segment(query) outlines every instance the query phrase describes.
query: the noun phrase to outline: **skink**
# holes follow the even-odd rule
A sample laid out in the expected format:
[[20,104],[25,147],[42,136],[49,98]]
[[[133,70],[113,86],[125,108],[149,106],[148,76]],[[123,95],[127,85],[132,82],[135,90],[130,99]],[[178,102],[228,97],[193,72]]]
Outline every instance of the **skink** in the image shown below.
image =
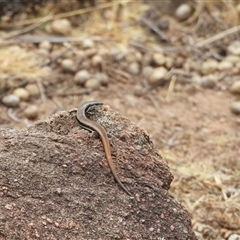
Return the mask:
[[98,105],[103,105],[103,103],[96,101],[90,101],[83,103],[77,110],[77,119],[80,125],[85,129],[91,131],[95,131],[99,134],[104,146],[105,153],[109,167],[114,177],[114,178],[121,187],[127,194],[131,196],[130,192],[126,189],[120,180],[116,173],[116,172],[111,155],[110,145],[108,137],[106,132],[104,128],[96,122],[95,122],[91,120],[86,117],[86,113],[91,106]]

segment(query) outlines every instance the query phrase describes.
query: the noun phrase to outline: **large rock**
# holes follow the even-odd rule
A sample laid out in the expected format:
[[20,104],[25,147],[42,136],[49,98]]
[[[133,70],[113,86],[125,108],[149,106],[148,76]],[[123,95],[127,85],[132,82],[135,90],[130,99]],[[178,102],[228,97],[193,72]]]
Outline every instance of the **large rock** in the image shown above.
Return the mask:
[[115,181],[108,167],[102,143],[97,134],[92,134],[80,127],[76,119],[76,111],[62,111],[26,129],[19,131],[9,129],[0,131],[0,239],[77,239],[169,239],[195,239],[188,213],[168,192],[173,177],[166,163],[157,153],[147,133],[114,111],[105,106],[94,109],[91,118],[101,124],[107,131],[110,138],[113,158],[117,173],[125,186],[132,195],[132,198],[124,192]]

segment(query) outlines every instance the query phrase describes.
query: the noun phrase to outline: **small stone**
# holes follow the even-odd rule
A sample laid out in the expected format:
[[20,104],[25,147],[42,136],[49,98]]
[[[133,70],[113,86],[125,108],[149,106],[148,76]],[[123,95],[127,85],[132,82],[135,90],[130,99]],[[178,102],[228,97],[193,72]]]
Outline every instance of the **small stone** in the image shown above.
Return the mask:
[[180,21],[182,21],[186,19],[191,15],[192,11],[192,9],[190,5],[188,4],[184,3],[182,4],[176,9],[175,13],[175,17]]
[[128,68],[128,72],[131,74],[135,75],[139,74],[140,70],[140,66],[138,62],[134,62],[130,63],[130,64]]
[[233,63],[232,63],[228,61],[225,60],[221,62],[218,64],[218,70],[222,71],[231,69],[232,67],[233,69]]
[[11,94],[10,95],[4,96],[2,99],[3,104],[7,106],[8,107],[17,107],[19,105],[20,99],[18,96]]
[[30,95],[28,91],[24,88],[18,88],[14,90],[13,93],[14,95],[19,97],[21,100],[26,101],[29,99]]
[[85,87],[88,88],[93,89],[94,90],[99,89],[100,85],[100,81],[98,79],[94,78],[91,78],[87,80],[85,84]]
[[65,35],[69,35],[71,31],[71,24],[69,20],[67,19],[58,19],[54,20],[51,24],[51,28],[52,32]]
[[89,49],[85,50],[85,52],[84,52],[86,56],[86,57],[90,58],[94,56],[97,52],[98,51],[94,48]]
[[240,114],[240,101],[235,101],[233,102],[232,102],[230,107],[231,111],[235,114]]
[[116,18],[116,13],[110,9],[106,9],[103,14],[104,18],[107,20],[115,20]]
[[109,50],[105,48],[100,48],[97,53],[99,55],[103,57],[107,57],[109,54]]
[[169,57],[166,57],[165,60],[165,64],[166,68],[171,69],[173,67],[174,63],[174,59]]
[[107,86],[109,82],[109,78],[107,74],[103,73],[97,73],[96,75],[95,73],[95,78],[98,79],[101,84],[101,85],[106,86]]
[[238,234],[234,234],[236,233],[232,234],[231,234],[228,239],[229,240],[240,240],[240,235]]
[[201,86],[205,88],[209,88],[211,89],[215,87],[216,86],[216,82],[217,82],[216,76],[212,75],[208,75],[210,76],[205,76],[201,78]]
[[75,74],[74,79],[73,79],[76,84],[80,85],[84,85],[87,80],[91,77],[88,71],[86,70],[83,70],[79,71]]
[[38,84],[28,84],[25,88],[29,93],[30,97],[39,97],[40,94],[39,89],[37,85]]
[[138,96],[142,96],[146,91],[141,85],[136,85],[134,88],[134,95],[140,97]]
[[140,62],[141,62],[143,57],[141,52],[137,51],[136,53],[135,51],[135,56],[137,61]]
[[61,63],[61,65],[63,69],[64,70],[68,72],[75,72],[76,70],[76,66],[73,61],[72,59],[63,59]]
[[49,55],[49,51],[45,49],[40,48],[36,50],[36,53],[41,56],[47,58]]
[[95,45],[94,41],[90,39],[84,39],[82,42],[82,47],[85,48],[93,48]]
[[142,58],[142,65],[145,66],[150,65],[150,64],[152,61],[152,54],[150,53],[145,53]]
[[154,63],[158,66],[163,66],[165,64],[166,58],[163,54],[158,53],[154,53],[156,54],[153,54],[152,58]]
[[218,64],[218,62],[217,61],[213,59],[210,59],[208,60],[204,62],[203,62],[201,71],[202,71],[203,74],[206,75],[213,73],[217,70]]
[[47,40],[43,40],[45,41],[40,42],[39,47],[40,49],[44,49],[48,51],[49,52],[52,48],[52,44]]
[[94,55],[96,56],[93,56],[92,60],[92,64],[94,67],[98,67],[102,65],[102,61],[103,61],[102,57],[98,55]]
[[235,55],[240,55],[240,41],[236,41],[232,42],[228,47],[228,50],[230,54]]
[[232,84],[230,88],[230,92],[234,94],[240,94],[240,80],[236,81]]
[[165,80],[164,78],[168,71],[167,70],[165,67],[157,67],[159,68],[155,68],[151,74],[149,76],[148,81],[150,85],[157,85],[164,81]]
[[143,66],[142,73],[145,78],[148,78],[151,73],[153,72],[153,68],[150,66],[145,66],[144,68]]
[[31,119],[36,119],[38,115],[38,107],[34,105],[32,105],[28,106],[24,111],[24,115],[25,113],[26,118]]
[[223,60],[226,61],[230,62],[234,64],[235,64],[239,62],[240,60],[239,56],[233,55],[229,55]]

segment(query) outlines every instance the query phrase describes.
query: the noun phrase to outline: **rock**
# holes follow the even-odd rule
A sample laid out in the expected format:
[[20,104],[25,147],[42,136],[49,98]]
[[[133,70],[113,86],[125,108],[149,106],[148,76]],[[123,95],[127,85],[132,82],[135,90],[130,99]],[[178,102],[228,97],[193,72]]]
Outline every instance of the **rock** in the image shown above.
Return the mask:
[[175,17],[180,21],[182,21],[190,17],[191,13],[192,13],[192,9],[190,5],[186,3],[181,4],[177,9],[176,8]]
[[109,78],[107,74],[103,73],[96,73],[95,76],[95,78],[102,84],[100,85],[107,86],[109,82]]
[[240,60],[239,56],[235,55],[229,55],[223,60],[226,61],[230,62],[234,64],[235,64],[239,62],[240,62]]
[[240,41],[235,41],[233,42],[229,45],[227,49],[228,49],[229,53],[233,55],[238,55],[239,57],[240,53]]
[[51,24],[51,31],[54,33],[65,35],[69,35],[71,32],[72,27],[71,26],[71,22],[67,19],[58,19],[54,20]]
[[170,57],[166,57],[165,60],[165,65],[167,69],[171,69],[173,67],[174,63],[174,59]]
[[232,234],[228,237],[228,240],[240,240],[240,234],[234,234],[236,233]]
[[95,44],[93,40],[89,39],[84,39],[82,42],[82,47],[86,49],[89,48],[94,48]]
[[95,55],[94,57],[93,55],[92,62],[93,67],[98,67],[102,66],[102,62],[103,60],[101,56],[97,55]]
[[214,75],[208,75],[210,76],[205,76],[201,78],[201,86],[205,88],[209,88],[211,89],[215,87],[217,82],[217,77]]
[[41,42],[40,41],[39,48],[42,49],[43,49],[49,52],[52,48],[52,44],[48,41],[46,40]]
[[97,53],[97,49],[93,48],[89,49],[86,49],[84,52],[86,56],[86,57],[91,58]]
[[230,92],[234,94],[240,94],[240,80],[236,81],[232,84],[230,88]]
[[29,105],[31,106],[26,106],[28,107],[24,110],[24,114],[26,118],[31,119],[32,119],[32,120],[37,118],[38,114],[38,107],[35,105]]
[[145,78],[148,78],[149,76],[153,71],[153,67],[149,66],[144,66],[142,70],[142,73]]
[[240,114],[240,101],[233,101],[230,106],[231,111],[235,114]]
[[91,133],[83,129],[76,121],[76,109],[71,111],[62,111],[19,131],[12,129],[0,129],[0,176],[4,176],[0,182],[0,214],[0,228],[4,239],[123,239],[127,237],[133,239],[182,239],[196,240],[189,215],[185,208],[170,194],[169,190],[173,177],[165,160],[159,155],[146,131],[138,127],[129,120],[107,106],[94,106],[88,118],[99,124],[111,134],[110,143],[121,156],[115,161],[117,173],[132,196],[128,196],[119,186],[110,172],[105,155],[102,142],[99,136],[91,137]]
[[222,71],[232,69],[234,65],[232,65],[234,64],[228,61],[225,60],[219,63],[217,69],[218,67],[218,70]]
[[158,66],[163,66],[165,64],[166,58],[163,54],[159,53],[154,53],[156,54],[153,54],[152,58],[154,63]]
[[79,71],[75,74],[74,79],[73,79],[76,84],[80,85],[84,85],[85,83],[91,76],[87,70],[82,70],[80,71]]
[[145,95],[146,90],[142,87],[144,86],[139,85],[135,85],[134,88],[134,95],[139,97],[143,95],[144,93]]
[[155,68],[149,76],[148,79],[148,83],[151,85],[157,85],[161,83],[165,80],[164,78],[168,71],[167,70],[165,67],[157,67],[159,68]]
[[138,62],[134,62],[130,63],[130,64],[128,68],[128,72],[133,75],[135,75],[139,74],[140,70],[140,66]]
[[25,88],[29,93],[30,97],[39,97],[40,94],[39,89],[37,85],[38,84],[32,83],[28,84]]
[[85,83],[85,87],[88,88],[95,90],[100,88],[100,84],[101,85],[99,80],[95,78],[92,78],[88,79]]
[[7,106],[8,107],[16,107],[18,106],[20,102],[20,98],[18,96],[11,94],[9,95],[7,95],[2,98],[2,100],[3,104]]
[[61,61],[61,65],[64,71],[69,72],[75,72],[77,68],[75,64],[72,59],[64,59]]
[[201,71],[202,71],[203,74],[206,75],[213,73],[217,70],[218,66],[218,62],[217,61],[213,59],[210,59],[208,60],[204,62],[203,62]]
[[13,93],[14,95],[19,97],[21,99],[19,100],[27,101],[29,99],[30,95],[28,91],[24,88],[18,88],[14,90]]

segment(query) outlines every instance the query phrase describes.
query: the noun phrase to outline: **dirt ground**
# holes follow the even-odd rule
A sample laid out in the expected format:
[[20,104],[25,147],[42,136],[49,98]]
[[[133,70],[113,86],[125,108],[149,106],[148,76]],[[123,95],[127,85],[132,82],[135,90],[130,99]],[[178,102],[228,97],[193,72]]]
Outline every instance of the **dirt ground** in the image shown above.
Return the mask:
[[[155,22],[151,16],[148,4],[136,2],[128,4],[123,2],[121,6],[113,2],[106,3],[108,7],[102,8],[98,6],[98,11],[93,11],[91,6],[84,9],[87,13],[65,16],[71,24],[71,32],[63,32],[65,37],[73,37],[92,38],[94,44],[86,47],[81,41],[55,42],[50,39],[51,49],[48,53],[41,50],[40,45],[41,41],[31,39],[25,42],[20,37],[29,34],[49,36],[58,33],[56,29],[52,33],[47,31],[50,23],[47,19],[40,27],[33,21],[27,25],[14,26],[18,22],[1,21],[0,49],[1,69],[1,98],[12,93],[19,87],[29,90],[31,96],[26,100],[21,100],[17,108],[1,103],[0,127],[9,127],[20,129],[39,119],[43,119],[58,111],[78,107],[84,100],[97,99],[110,106],[148,132],[156,148],[169,165],[174,178],[170,188],[171,193],[190,213],[195,233],[199,239],[238,239],[230,236],[240,236],[240,137],[240,117],[229,109],[233,100],[239,99],[239,95],[233,95],[229,89],[234,81],[238,81],[240,71],[237,63],[230,69],[211,71],[220,78],[212,85],[207,85],[191,80],[197,76],[201,79],[208,75],[202,69],[203,63],[219,54],[218,63],[231,54],[227,49],[237,38],[237,34],[229,37],[224,31],[238,24],[238,12],[233,16],[229,12],[239,8],[238,2],[229,3],[227,8],[221,0],[216,7],[214,4],[204,6],[195,5],[195,18],[187,23],[191,16],[182,22],[174,20],[173,11],[169,11],[159,21],[162,25],[168,21],[169,29],[162,32],[170,38],[171,42],[166,41],[150,27],[139,23],[139,19],[145,14],[153,27]],[[179,71],[154,84],[150,84],[144,72],[146,66],[159,67],[157,61],[147,60],[149,56],[154,59],[154,53],[160,53],[173,59],[172,67],[166,67],[168,72],[178,69]],[[108,80],[100,85],[76,84],[74,77],[77,71],[86,69],[92,75],[99,71],[107,74]],[[196,47],[198,43],[211,38],[221,32],[225,35],[201,48]],[[75,70],[74,65],[81,54],[83,50],[87,57]],[[40,93],[34,95],[26,86],[36,84]],[[137,62],[140,70],[135,72],[128,68],[132,62]],[[36,111],[29,115],[25,110],[30,106],[35,106]],[[107,56],[99,53],[101,47],[110,52]],[[92,59],[96,55],[102,56],[100,63]],[[71,59],[74,61],[68,65],[63,63],[63,59]],[[121,12],[121,20],[116,17],[118,12]],[[175,65],[180,56],[180,66]],[[8,84],[10,78],[15,85]],[[33,31],[25,28],[32,26]],[[189,62],[195,65],[189,67]],[[79,18],[82,22],[77,25]],[[232,25],[228,24],[233,18]],[[177,76],[174,82],[173,75]],[[219,14],[214,16],[215,11]],[[197,26],[198,30],[192,29]]]

